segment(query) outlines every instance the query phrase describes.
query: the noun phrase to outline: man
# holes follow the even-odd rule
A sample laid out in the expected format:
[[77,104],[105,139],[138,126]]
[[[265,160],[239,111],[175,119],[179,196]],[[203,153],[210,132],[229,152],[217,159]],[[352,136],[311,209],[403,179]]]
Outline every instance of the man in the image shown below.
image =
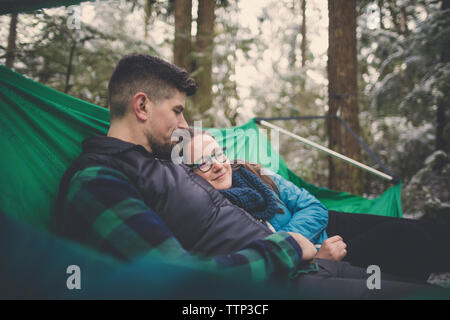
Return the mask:
[[[218,193],[213,199],[200,177],[193,181],[186,171],[186,167],[174,164],[166,159],[170,156],[172,133],[177,129],[188,129],[183,113],[187,97],[195,93],[196,87],[194,80],[189,78],[187,72],[158,58],[144,55],[131,55],[123,58],[118,64],[108,85],[111,123],[107,137],[92,137],[83,141],[83,153],[69,168],[62,179],[56,221],[57,232],[124,260],[131,260],[155,251],[169,257],[186,257],[186,251],[217,256],[209,262],[220,268],[242,270],[255,280],[262,281],[277,275],[289,276],[295,273],[302,259],[309,260],[313,258],[316,249],[301,235],[284,233],[272,234],[248,217],[246,222],[231,229],[232,221],[246,216],[245,211],[229,205]],[[203,221],[202,213],[208,209],[214,216],[214,221]],[[201,235],[190,231],[194,228],[203,228]],[[240,250],[235,255],[219,255]]]
[[[241,271],[254,281],[260,282],[274,277],[286,281],[294,277],[300,272],[319,271],[310,277],[301,276],[301,282],[305,288],[321,287],[319,295],[331,290],[336,297],[342,297],[342,288],[353,294],[348,297],[365,297],[370,294],[366,286],[364,270],[354,268],[344,263],[330,261],[319,264],[321,269],[317,270],[317,264],[301,263],[312,259],[317,252],[311,243],[299,234],[279,232],[274,234],[255,220],[246,212],[228,201],[208,183],[184,165],[179,165],[168,160],[172,147],[171,137],[175,130],[189,128],[183,116],[187,96],[195,93],[196,87],[195,82],[189,78],[187,72],[158,58],[145,55],[130,55],[123,58],[115,68],[109,84],[110,128],[106,137],[90,137],[83,142],[83,153],[69,167],[61,182],[56,221],[56,226],[59,233],[123,260],[130,260],[157,252],[165,256],[186,259],[188,253],[210,258],[205,262],[214,269],[221,269],[232,273]],[[383,287],[392,288],[391,292],[406,292],[416,288],[409,285],[383,282]],[[328,279],[336,276],[358,279],[347,280],[343,287],[341,279]]]

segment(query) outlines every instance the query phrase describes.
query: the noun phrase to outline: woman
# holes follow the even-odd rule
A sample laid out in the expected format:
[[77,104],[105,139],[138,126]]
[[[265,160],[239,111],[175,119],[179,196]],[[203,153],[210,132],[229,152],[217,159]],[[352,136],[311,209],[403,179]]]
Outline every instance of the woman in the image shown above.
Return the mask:
[[450,228],[428,221],[393,218],[364,214],[353,214],[328,211],[318,200],[307,191],[296,186],[278,175],[268,172],[262,172],[261,166],[244,163],[231,166],[222,149],[211,135],[205,132],[195,137],[191,130],[191,140],[187,150],[187,159],[194,171],[218,190],[234,204],[243,208],[255,218],[276,231],[287,231],[300,233],[317,246],[321,245],[316,257],[334,260],[344,259],[354,265],[364,267],[371,265],[377,265],[385,272],[402,276],[421,281],[426,280],[431,272],[450,271]]

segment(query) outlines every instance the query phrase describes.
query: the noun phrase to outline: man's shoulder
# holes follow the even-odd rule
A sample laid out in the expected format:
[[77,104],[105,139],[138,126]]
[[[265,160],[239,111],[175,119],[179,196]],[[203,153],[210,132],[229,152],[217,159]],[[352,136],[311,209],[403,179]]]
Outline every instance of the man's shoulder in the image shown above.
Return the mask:
[[130,180],[126,175],[119,171],[110,167],[97,165],[99,166],[92,166],[81,169],[74,174],[70,180],[68,187],[70,189],[77,188],[88,185],[99,187],[106,187],[110,186],[117,185],[118,182],[127,184],[131,184]]
[[97,166],[92,166],[81,169],[76,172],[73,176],[71,180],[72,181],[76,180],[89,181],[101,178],[102,179],[108,178],[110,179],[114,179],[129,180],[127,176],[118,170],[114,169],[110,167],[99,165],[95,165]]
[[102,202],[102,205],[109,204],[131,198],[141,198],[137,189],[123,173],[115,169],[103,166],[93,166],[79,170],[74,174],[69,183],[64,201],[66,203],[78,204],[73,202],[94,203]]

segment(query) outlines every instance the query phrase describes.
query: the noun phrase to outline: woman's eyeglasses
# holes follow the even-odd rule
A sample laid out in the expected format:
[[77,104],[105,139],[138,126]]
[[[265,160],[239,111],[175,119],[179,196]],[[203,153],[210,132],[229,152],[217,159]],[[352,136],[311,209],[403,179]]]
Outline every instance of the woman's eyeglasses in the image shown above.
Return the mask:
[[226,154],[225,156],[226,148],[216,150],[211,156],[203,156],[201,160],[200,161],[189,166],[195,168],[193,169],[198,168],[201,172],[205,173],[209,171],[213,166],[213,158],[217,160],[220,163],[225,163],[227,159]]

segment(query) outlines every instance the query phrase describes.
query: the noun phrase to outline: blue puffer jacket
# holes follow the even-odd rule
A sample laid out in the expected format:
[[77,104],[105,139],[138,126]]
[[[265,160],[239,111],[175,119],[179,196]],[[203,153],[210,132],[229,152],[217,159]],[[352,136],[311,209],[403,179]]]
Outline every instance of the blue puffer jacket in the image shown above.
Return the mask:
[[296,232],[301,234],[310,240],[314,244],[321,244],[327,238],[326,229],[328,221],[328,211],[324,205],[305,189],[297,187],[296,185],[280,176],[276,174],[271,173],[272,178],[276,184],[280,193],[280,197],[276,195],[282,202],[281,206],[285,214],[277,214],[269,221],[276,231],[281,231]]

